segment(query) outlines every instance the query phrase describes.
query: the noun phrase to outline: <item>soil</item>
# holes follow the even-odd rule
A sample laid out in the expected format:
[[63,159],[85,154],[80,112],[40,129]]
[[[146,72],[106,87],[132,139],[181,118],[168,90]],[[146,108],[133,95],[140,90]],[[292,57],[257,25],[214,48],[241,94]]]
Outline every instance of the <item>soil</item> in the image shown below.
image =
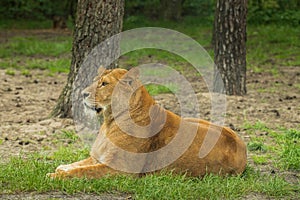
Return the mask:
[[[68,119],[49,118],[51,110],[54,106],[67,80],[67,74],[62,73],[50,77],[47,71],[35,70],[30,70],[30,75],[22,75],[20,71],[16,71],[16,75],[10,75],[6,74],[6,70],[0,70],[0,152],[1,162],[7,162],[10,157],[20,155],[25,156],[35,152],[52,152],[57,148],[57,144],[53,142],[57,139],[62,130],[74,130],[73,120]],[[270,128],[282,127],[299,129],[300,119],[300,66],[291,67],[281,66],[277,66],[278,70],[278,74],[274,75],[267,72],[255,73],[248,70],[247,85],[248,91],[246,96],[227,96],[227,109],[225,125],[230,127],[237,131],[244,141],[248,142],[250,138],[243,126],[246,121],[252,124],[260,120]],[[0,199],[45,199],[49,198],[68,199],[123,199],[129,198],[121,195],[114,196],[110,195],[101,196],[81,194],[74,196],[59,193],[37,194],[29,194],[4,195],[0,195]],[[187,78],[196,88],[197,96],[200,102],[201,117],[208,120],[210,119],[210,99],[203,82],[199,82],[199,78],[192,75],[192,73],[188,73]],[[270,164],[257,166],[250,160],[251,152],[249,152],[249,163],[258,169],[265,173],[279,173],[283,175],[287,181],[296,184],[299,179],[299,173],[290,171],[286,172],[281,172],[276,169]],[[160,94],[155,97],[158,102],[174,112],[179,113],[180,108],[176,100],[172,94]],[[1,37],[0,43],[7,41],[7,37],[14,35],[22,36],[29,34],[37,34],[43,37],[56,36],[57,32],[50,31],[32,32],[28,31],[24,32],[13,31],[12,34],[5,32],[0,33]],[[68,145],[68,139],[61,141],[61,144]],[[264,132],[256,132],[257,137],[264,135]],[[63,32],[60,34],[67,34]]]

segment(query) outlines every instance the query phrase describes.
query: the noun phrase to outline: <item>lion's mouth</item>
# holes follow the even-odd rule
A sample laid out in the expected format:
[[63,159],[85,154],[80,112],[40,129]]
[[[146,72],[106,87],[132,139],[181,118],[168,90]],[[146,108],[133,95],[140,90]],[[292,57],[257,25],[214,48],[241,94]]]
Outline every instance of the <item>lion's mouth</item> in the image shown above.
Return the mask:
[[101,112],[103,109],[101,107],[93,106],[90,105],[85,102],[84,103],[85,107],[88,107],[86,108],[93,110],[94,112],[95,110],[97,114],[101,113]]

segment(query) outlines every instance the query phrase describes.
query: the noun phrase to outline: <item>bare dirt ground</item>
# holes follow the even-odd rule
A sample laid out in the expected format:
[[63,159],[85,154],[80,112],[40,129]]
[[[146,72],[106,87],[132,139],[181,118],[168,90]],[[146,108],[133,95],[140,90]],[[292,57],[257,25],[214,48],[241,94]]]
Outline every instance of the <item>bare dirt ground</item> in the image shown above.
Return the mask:
[[[17,156],[21,154],[25,156],[35,152],[49,152],[54,151],[57,147],[53,141],[57,140],[58,136],[62,130],[74,130],[73,120],[69,119],[48,118],[52,109],[56,103],[60,93],[66,82],[67,78],[67,74],[58,74],[50,77],[46,71],[36,70],[31,70],[30,75],[24,76],[18,70],[14,76],[6,74],[6,70],[0,70],[0,162],[6,162],[12,156]],[[275,76],[268,72],[256,73],[248,71],[248,78],[247,82],[248,94],[244,96],[227,96],[227,111],[225,124],[236,130],[246,143],[250,138],[243,126],[246,121],[252,124],[260,120],[270,128],[282,127],[299,129],[300,119],[300,67],[283,67],[278,67],[278,75]],[[199,83],[197,91],[197,95],[200,101],[201,116],[205,119],[210,119],[210,99],[203,83]],[[32,194],[27,194],[11,196],[0,196],[3,199],[45,199],[50,198],[73,199],[75,198],[64,194],[53,193],[39,196],[35,196],[31,198]],[[168,109],[179,112],[178,104],[171,94],[161,94],[155,98]],[[278,172],[282,174],[288,181],[295,184],[299,178],[299,173],[295,172]],[[266,173],[270,173],[277,172],[271,165],[255,166],[250,158],[249,162],[258,169]],[[88,196],[82,195],[79,199],[122,199],[127,197]],[[187,79],[192,81],[194,86],[199,78],[191,76]],[[66,139],[60,143],[68,145],[69,141]],[[257,137],[264,134],[263,132],[256,132]]]

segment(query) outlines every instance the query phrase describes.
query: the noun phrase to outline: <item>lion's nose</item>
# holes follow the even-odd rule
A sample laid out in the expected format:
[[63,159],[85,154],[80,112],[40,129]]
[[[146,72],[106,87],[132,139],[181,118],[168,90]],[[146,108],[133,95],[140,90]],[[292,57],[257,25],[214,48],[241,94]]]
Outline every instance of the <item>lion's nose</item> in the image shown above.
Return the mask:
[[89,97],[90,93],[86,91],[84,91],[82,92],[83,98],[85,98]]

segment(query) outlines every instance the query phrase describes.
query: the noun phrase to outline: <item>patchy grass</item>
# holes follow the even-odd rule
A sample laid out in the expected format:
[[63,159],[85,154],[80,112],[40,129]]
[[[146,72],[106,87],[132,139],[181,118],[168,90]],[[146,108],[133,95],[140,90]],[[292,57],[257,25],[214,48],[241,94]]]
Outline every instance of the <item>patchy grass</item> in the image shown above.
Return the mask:
[[29,74],[31,69],[36,69],[47,70],[50,72],[54,73],[58,72],[63,73],[68,73],[70,68],[70,64],[71,62],[69,58],[51,58],[53,59],[45,58],[34,58],[20,57],[15,58],[17,59],[12,60],[8,59],[4,59],[0,60],[0,68],[5,69],[16,69],[21,70],[23,75]]
[[63,139],[68,139],[73,143],[74,143],[80,139],[78,135],[75,131],[61,130],[60,138],[61,137]]
[[15,75],[15,71],[10,69],[7,69],[5,73],[8,75],[13,76]]
[[[249,135],[253,135],[258,132],[263,134],[257,138],[257,136],[251,137],[251,140],[248,144],[248,150],[258,153],[252,157],[256,164],[263,164],[269,162],[273,163],[274,166],[279,168],[282,170],[293,170],[300,171],[300,131],[295,129],[288,129],[280,127],[276,130],[271,130],[263,123],[259,121],[252,125],[248,123],[248,124],[243,125]],[[271,145],[265,145],[265,140],[269,140],[267,143]],[[261,155],[262,152],[265,155]]]
[[21,55],[26,56],[58,56],[63,54],[70,53],[71,49],[71,38],[69,37],[64,37],[60,36],[53,39],[44,39],[37,36],[35,37],[31,36],[33,37],[16,37],[12,38],[5,44],[0,46],[0,58],[10,57],[15,56]]
[[159,94],[166,93],[177,93],[175,92],[179,89],[175,86],[177,85],[172,84],[164,85],[166,86],[153,84],[149,84],[144,86],[146,87],[146,88],[150,95],[154,96]]
[[268,157],[264,155],[256,155],[252,156],[252,158],[255,164],[264,165],[268,163]]
[[262,141],[252,141],[247,144],[248,150],[252,151],[256,151],[265,152],[267,151],[267,147],[265,145]]
[[31,37],[23,37],[25,38],[17,37],[11,38],[9,41],[0,47],[0,68],[9,70],[16,69],[21,70],[23,75],[29,74],[28,70],[33,69],[37,69],[48,70],[52,73],[62,72],[69,73],[70,63],[71,37],[63,37],[61,36],[53,38],[47,38],[47,39],[36,36],[37,37]]

